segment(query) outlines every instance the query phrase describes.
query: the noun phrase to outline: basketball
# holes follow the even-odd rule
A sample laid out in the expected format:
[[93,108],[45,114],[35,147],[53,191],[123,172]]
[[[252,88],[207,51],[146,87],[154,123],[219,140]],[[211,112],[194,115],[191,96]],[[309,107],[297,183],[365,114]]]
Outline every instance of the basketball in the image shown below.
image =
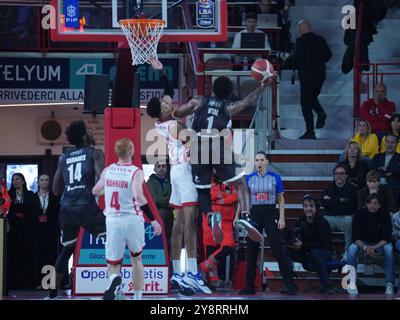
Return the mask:
[[254,79],[261,82],[264,81],[270,77],[274,74],[274,69],[272,64],[266,59],[257,59],[253,64],[251,68],[251,73]]

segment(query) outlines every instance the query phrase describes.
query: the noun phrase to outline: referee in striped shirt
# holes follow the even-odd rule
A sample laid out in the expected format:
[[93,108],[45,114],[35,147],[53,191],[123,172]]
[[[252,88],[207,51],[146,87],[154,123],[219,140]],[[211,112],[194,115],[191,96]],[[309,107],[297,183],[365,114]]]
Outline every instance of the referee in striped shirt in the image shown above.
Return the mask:
[[[265,230],[269,243],[278,262],[280,271],[286,287],[281,290],[282,293],[295,294],[297,288],[293,278],[293,271],[282,244],[283,237],[281,232],[285,227],[285,222],[284,209],[285,204],[283,194],[284,190],[281,178],[278,174],[267,170],[268,161],[268,156],[265,152],[259,151],[255,157],[255,161],[256,171],[247,176],[246,180],[251,193],[251,209],[250,220],[242,219],[238,220],[237,224],[244,226],[251,223],[261,234],[263,229]],[[238,293],[244,295],[255,294],[255,290],[254,286],[257,263],[257,257],[259,249],[259,243],[255,242],[248,238],[246,258],[247,266],[245,284],[245,288]],[[279,205],[279,216],[276,207],[277,200]]]

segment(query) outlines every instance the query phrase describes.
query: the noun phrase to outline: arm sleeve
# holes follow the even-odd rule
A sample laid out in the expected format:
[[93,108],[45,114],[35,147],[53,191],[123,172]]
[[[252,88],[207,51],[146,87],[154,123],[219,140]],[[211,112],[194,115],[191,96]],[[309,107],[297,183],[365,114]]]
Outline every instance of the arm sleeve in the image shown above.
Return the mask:
[[171,97],[172,99],[174,96],[174,91],[171,83],[166,74],[162,71],[161,70],[160,77],[161,75],[161,79],[164,89],[164,95],[167,95]]
[[155,220],[155,219],[148,205],[149,204],[145,204],[145,205],[140,206],[140,208],[144,213],[149,220],[151,221]]

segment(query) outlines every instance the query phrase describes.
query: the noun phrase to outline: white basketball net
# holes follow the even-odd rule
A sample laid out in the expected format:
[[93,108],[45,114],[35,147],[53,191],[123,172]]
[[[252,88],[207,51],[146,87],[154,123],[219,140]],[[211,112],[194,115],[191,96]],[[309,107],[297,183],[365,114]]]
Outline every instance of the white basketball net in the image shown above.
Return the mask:
[[157,57],[157,49],[158,43],[162,35],[165,24],[164,20],[157,20],[129,19],[124,20],[120,20],[120,25],[128,41],[128,43],[131,49],[132,61],[132,65],[137,65],[147,63],[150,57]]

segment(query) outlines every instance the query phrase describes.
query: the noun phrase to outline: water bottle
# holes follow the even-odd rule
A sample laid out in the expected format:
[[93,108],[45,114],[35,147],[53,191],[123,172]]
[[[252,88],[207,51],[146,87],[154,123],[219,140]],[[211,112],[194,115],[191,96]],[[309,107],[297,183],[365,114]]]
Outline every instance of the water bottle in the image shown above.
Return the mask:
[[242,12],[242,26],[246,26],[247,23],[246,14],[245,12]]
[[248,63],[248,59],[249,58],[245,57],[243,59],[243,71],[247,71],[249,70]]
[[216,42],[211,42],[210,44],[210,48],[216,48]]

